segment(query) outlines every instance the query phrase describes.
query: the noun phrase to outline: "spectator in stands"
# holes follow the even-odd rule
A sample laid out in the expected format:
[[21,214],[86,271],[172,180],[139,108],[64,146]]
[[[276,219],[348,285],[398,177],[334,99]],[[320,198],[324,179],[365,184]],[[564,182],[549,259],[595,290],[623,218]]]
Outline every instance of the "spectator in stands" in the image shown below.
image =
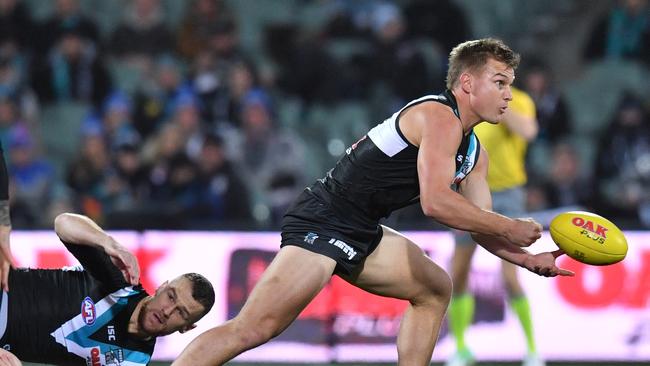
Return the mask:
[[126,7],[123,18],[121,23],[113,33],[109,43],[109,52],[120,59],[139,66],[145,66],[150,59],[156,56],[170,52],[173,46],[173,42],[171,34],[164,22],[165,20],[164,12],[159,0],[134,0]]
[[32,122],[36,117],[38,106],[36,97],[28,84],[29,77],[28,72],[28,59],[19,47],[14,38],[5,38],[4,40],[0,39],[0,98],[10,98],[15,101],[17,109],[25,120]]
[[107,226],[119,229],[140,229],[150,227],[155,218],[150,218],[149,213],[157,208],[148,207],[150,200],[148,180],[148,168],[142,160],[137,145],[126,143],[119,146],[113,154],[112,167],[107,177],[108,185],[112,192],[111,205],[103,209]]
[[186,155],[194,160],[200,153],[203,143],[206,126],[202,120],[200,111],[201,107],[198,99],[189,88],[178,94],[172,103],[172,114],[171,119],[166,123],[172,123],[178,126],[182,137]]
[[227,108],[229,97],[227,87],[227,80],[224,75],[218,74],[216,58],[213,52],[206,50],[200,50],[193,61],[190,79],[191,86],[203,106],[201,113],[203,119],[209,123],[219,123],[227,121]]
[[583,54],[587,60],[600,59],[618,59],[637,60],[650,63],[650,15],[647,4],[647,0],[620,0],[618,5],[614,7],[596,23],[595,27],[589,32],[590,36]]
[[104,214],[110,207],[111,191],[107,180],[111,167],[111,158],[105,141],[105,137],[100,129],[93,129],[87,128],[83,133],[81,146],[82,146],[79,157],[68,166],[66,174],[66,182],[75,197],[74,201],[80,206],[75,209],[92,218],[99,221],[103,221]]
[[94,21],[83,14],[79,5],[79,0],[57,0],[55,6],[55,12],[41,24],[38,27],[38,38],[35,43],[37,44],[36,54],[42,57],[46,57],[51,48],[55,46],[61,35],[65,33],[71,28],[75,28],[82,37],[96,46],[99,46],[99,33],[98,28]]
[[10,146],[10,135],[12,130],[15,126],[21,124],[18,115],[17,106],[14,100],[9,96],[0,94],[0,140],[1,146],[7,147]]
[[109,74],[102,58],[97,55],[95,48],[85,37],[83,30],[75,25],[61,29],[61,34],[56,45],[51,51],[50,55],[42,62],[36,62],[31,85],[42,103],[49,103],[69,101],[92,103],[99,108],[111,89],[112,83]]
[[433,84],[433,77],[427,67],[426,60],[416,44],[407,40],[406,35],[407,24],[399,8],[391,4],[385,4],[376,8],[372,14],[371,22],[374,38],[374,45],[370,60],[371,77],[374,82],[387,85],[393,97],[386,105],[387,109],[384,114],[391,114],[407,101],[429,93]]
[[523,88],[533,99],[535,103],[537,116],[540,130],[536,142],[553,143],[557,142],[571,133],[571,127],[569,110],[564,98],[556,86],[549,68],[541,61],[532,60],[526,63],[523,75]]
[[119,146],[114,156],[114,167],[116,176],[119,180],[123,191],[122,199],[116,203],[115,208],[122,210],[127,209],[132,209],[143,203],[145,198],[148,197],[148,190],[146,186],[147,178],[147,170],[141,159],[137,145],[128,143],[124,143]]
[[30,40],[30,35],[33,35],[35,27],[30,13],[24,2],[17,0],[4,0],[0,2],[0,43],[10,40],[17,43],[20,48],[30,49],[34,46]]
[[234,64],[231,68],[228,77],[228,98],[229,102],[227,108],[227,120],[235,126],[240,127],[242,126],[241,115],[240,113],[244,99],[254,88],[258,87],[258,79],[256,70],[252,64],[244,61],[241,61]]
[[280,130],[274,119],[273,106],[269,96],[263,90],[257,89],[248,93],[243,100],[241,114],[243,133],[243,138],[239,146],[233,150],[240,154],[235,159],[237,165],[242,171],[244,179],[250,185],[255,203],[266,208],[271,216],[262,215],[256,218],[261,221],[271,220],[271,222],[278,222],[295,196],[306,184],[305,149],[302,140],[287,131]]
[[546,198],[549,208],[553,208],[575,206],[590,208],[590,202],[593,196],[592,184],[583,174],[580,170],[580,162],[578,153],[573,146],[568,142],[559,142],[553,147],[551,159],[551,164],[549,176],[543,187]]
[[175,216],[182,222],[186,224],[188,222],[187,217],[193,217],[200,203],[201,189],[196,164],[183,152],[173,156],[168,162],[168,179],[156,188],[152,193],[151,197],[154,201],[163,202],[163,207],[170,215]]
[[406,21],[409,25],[408,30],[409,37],[430,39],[436,42],[440,46],[442,54],[447,54],[456,45],[470,38],[471,34],[471,30],[464,12],[454,1],[446,0],[440,0],[433,2],[425,0],[419,0],[410,2],[405,6],[404,11]]
[[233,21],[233,15],[227,7],[223,0],[193,0],[178,30],[177,39],[177,48],[180,54],[187,59],[194,59],[202,50],[207,48],[213,27],[217,24],[221,24]]
[[281,91],[298,97],[307,104],[318,102],[334,102],[342,99],[350,92],[341,77],[333,78],[332,75],[339,75],[344,72],[331,56],[323,48],[323,41],[316,37],[302,35],[298,26],[290,25],[270,27],[265,37],[265,46],[272,60],[278,65],[277,78],[278,87]]
[[622,99],[616,115],[601,137],[598,147],[595,174],[597,178],[597,192],[594,196],[600,199],[599,211],[609,217],[626,219],[630,222],[638,224],[639,207],[650,202],[650,193],[647,188],[650,184],[650,120],[639,99],[631,94],[626,94]]
[[171,109],[173,105],[173,100],[187,87],[183,85],[183,77],[179,63],[172,57],[166,56],[158,59],[155,64],[151,73],[139,86],[134,93],[134,126],[142,138],[146,139],[159,129],[163,122],[171,117]]
[[215,54],[219,67],[227,71],[228,68],[232,63],[246,58],[241,47],[239,37],[238,27],[234,19],[224,19],[223,21],[212,24],[208,32],[208,41],[207,45],[209,50]]
[[200,190],[196,165],[185,153],[185,139],[180,125],[173,123],[165,123],[160,130],[144,147],[143,153],[145,161],[148,165],[148,205],[152,214],[160,216],[161,222],[173,223],[174,227],[182,227],[197,207]]
[[251,201],[247,186],[236,170],[231,161],[227,158],[222,138],[213,134],[207,134],[204,140],[198,162],[199,175],[201,182],[201,195],[199,209],[191,221],[196,224],[208,227],[218,225],[245,227],[252,220],[251,209]]
[[37,155],[33,139],[26,127],[18,124],[12,128],[9,139],[9,159],[8,163],[11,186],[10,195],[11,202],[12,222],[14,226],[25,228],[38,228],[48,224],[43,221],[48,218],[43,214],[48,212],[49,207],[53,200],[57,183],[53,167],[44,159]]
[[131,111],[131,104],[128,96],[120,92],[115,92],[108,97],[104,104],[102,119],[102,127],[103,133],[106,140],[106,144],[110,151],[116,151],[119,146],[126,144],[136,144],[140,142],[140,136],[133,126]]

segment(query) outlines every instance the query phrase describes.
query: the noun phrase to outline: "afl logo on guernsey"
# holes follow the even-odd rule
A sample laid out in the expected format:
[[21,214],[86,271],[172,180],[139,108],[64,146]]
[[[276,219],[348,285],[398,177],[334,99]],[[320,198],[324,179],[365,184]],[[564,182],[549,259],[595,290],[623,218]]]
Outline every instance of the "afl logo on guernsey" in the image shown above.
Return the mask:
[[91,325],[95,323],[96,317],[96,309],[94,303],[90,297],[86,297],[81,304],[81,316],[83,320],[86,325]]

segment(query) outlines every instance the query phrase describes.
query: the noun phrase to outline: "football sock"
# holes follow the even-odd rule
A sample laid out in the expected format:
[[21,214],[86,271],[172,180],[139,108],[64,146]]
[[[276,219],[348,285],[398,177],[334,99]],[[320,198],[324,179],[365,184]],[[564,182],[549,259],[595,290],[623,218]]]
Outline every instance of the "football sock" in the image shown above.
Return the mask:
[[448,316],[450,329],[455,338],[457,349],[460,352],[467,350],[467,346],[465,343],[464,335],[465,331],[469,326],[473,320],[475,303],[472,294],[466,293],[461,295],[452,297],[449,308]]
[[522,326],[526,339],[528,351],[530,353],[536,353],[536,348],[535,341],[533,335],[533,329],[530,306],[526,296],[521,295],[516,297],[510,298],[510,304],[512,308],[517,315]]

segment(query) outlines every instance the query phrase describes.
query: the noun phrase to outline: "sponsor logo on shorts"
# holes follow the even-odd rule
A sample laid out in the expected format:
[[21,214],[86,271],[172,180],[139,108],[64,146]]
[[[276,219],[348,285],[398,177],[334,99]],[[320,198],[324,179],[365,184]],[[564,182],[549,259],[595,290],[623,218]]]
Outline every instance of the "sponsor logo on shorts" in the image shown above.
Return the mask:
[[349,260],[353,259],[356,256],[357,252],[350,246],[346,243],[340,240],[333,238],[329,240],[329,244],[331,244],[339,248],[347,255]]
[[86,325],[90,325],[94,324],[96,317],[96,312],[95,305],[90,297],[86,297],[81,304],[81,315],[83,320]]
[[304,240],[305,242],[311,245],[313,245],[315,240],[319,237],[316,233],[310,232],[306,234]]

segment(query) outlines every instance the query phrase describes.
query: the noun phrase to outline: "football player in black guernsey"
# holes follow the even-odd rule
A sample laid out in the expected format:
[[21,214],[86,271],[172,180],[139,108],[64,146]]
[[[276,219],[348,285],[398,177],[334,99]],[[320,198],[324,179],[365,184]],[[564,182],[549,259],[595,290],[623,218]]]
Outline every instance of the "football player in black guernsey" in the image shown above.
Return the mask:
[[346,151],[333,169],[303,192],[284,216],[281,248],[235,318],[205,332],[190,343],[172,366],[221,365],[246,350],[265,343],[284,330],[335,275],[362,289],[378,295],[407,300],[409,304],[402,319],[397,340],[398,365],[429,365],[438,335],[452,292],[452,285],[449,275],[408,238],[379,223],[380,219],[405,206],[419,203],[425,215],[447,226],[472,233],[474,240],[496,256],[543,276],[572,275],[569,271],[558,268],[554,262],[561,251],[532,254],[523,249],[541,237],[542,226],[532,220],[509,218],[491,211],[492,202],[487,180],[488,158],[472,128],[482,121],[497,123],[503,116],[512,97],[510,89],[520,57],[501,41],[493,39],[482,39],[460,43],[450,54],[446,89],[442,94],[424,96],[411,102],[372,129]]
[[77,259],[82,266],[56,270],[11,268],[8,275],[9,291],[3,291],[0,300],[0,347],[4,348],[0,355],[0,364],[7,358],[7,365],[14,365],[18,360],[60,365],[118,365],[125,366],[148,365],[154,350],[156,337],[194,329],[196,322],[210,310],[215,300],[214,290],[210,282],[200,274],[187,273],[165,282],[150,296],[139,283],[140,270],[135,256],[86,216],[68,213],[55,217],[55,230],[62,243]]

